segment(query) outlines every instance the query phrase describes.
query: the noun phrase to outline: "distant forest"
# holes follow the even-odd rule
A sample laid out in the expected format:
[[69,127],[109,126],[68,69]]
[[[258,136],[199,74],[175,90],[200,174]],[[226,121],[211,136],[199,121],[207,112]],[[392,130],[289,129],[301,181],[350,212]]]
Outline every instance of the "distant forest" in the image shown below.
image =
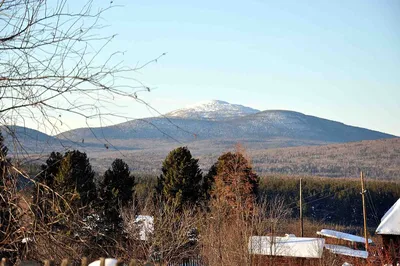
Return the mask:
[[[303,215],[308,218],[326,223],[332,223],[342,225],[362,226],[363,222],[362,212],[361,187],[360,179],[348,179],[340,178],[336,179],[311,177],[303,177],[302,185],[303,195]],[[371,180],[366,180],[366,188],[367,222],[368,226],[374,229],[378,226],[382,217],[385,213],[400,197],[400,184],[395,182]],[[259,193],[265,195],[269,198],[278,196],[284,197],[285,201],[292,210],[292,216],[297,217],[299,213],[299,177],[287,176],[266,176],[261,178],[260,182]]]
[[[286,206],[290,211],[292,218],[297,218],[299,214],[299,182],[301,176],[302,180],[303,193],[303,216],[308,219],[328,224],[359,227],[363,224],[361,192],[361,184],[359,179],[331,178],[304,176],[267,175],[260,177],[258,192],[258,200],[266,199],[270,201],[277,197],[284,200]],[[367,224],[371,232],[374,232],[384,214],[400,197],[400,183],[391,181],[370,180],[366,179],[366,188]],[[156,176],[142,176],[137,178],[136,193],[144,198],[156,182]]]

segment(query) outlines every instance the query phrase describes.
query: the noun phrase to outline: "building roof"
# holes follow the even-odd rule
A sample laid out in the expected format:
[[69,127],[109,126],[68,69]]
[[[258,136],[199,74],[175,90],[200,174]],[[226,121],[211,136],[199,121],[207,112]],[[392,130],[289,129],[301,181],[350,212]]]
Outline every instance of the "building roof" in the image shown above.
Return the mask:
[[367,251],[359,250],[355,250],[348,247],[338,245],[326,244],[325,243],[325,248],[329,250],[332,253],[347,256],[353,257],[364,258],[364,259],[368,258],[368,253]]
[[285,237],[259,236],[250,236],[248,248],[250,253],[259,255],[280,256],[291,257],[314,258],[321,258],[322,256],[325,239],[317,238],[295,237],[289,235]]
[[398,199],[396,203],[387,211],[383,217],[382,216],[381,222],[376,230],[377,235],[378,234],[385,235],[400,235],[400,199]]
[[[358,236],[342,232],[328,229],[322,229],[321,231],[317,232],[317,235],[334,238],[347,241],[354,242],[365,243],[365,238],[363,237]],[[368,243],[372,243],[372,239],[368,239]]]

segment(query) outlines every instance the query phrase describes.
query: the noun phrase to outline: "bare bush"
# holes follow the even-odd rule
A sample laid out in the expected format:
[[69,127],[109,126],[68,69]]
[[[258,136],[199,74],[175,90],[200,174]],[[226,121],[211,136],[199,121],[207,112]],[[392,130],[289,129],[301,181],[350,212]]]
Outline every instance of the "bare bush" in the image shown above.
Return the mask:
[[167,202],[167,203],[160,200],[153,201],[150,195],[145,208],[141,213],[153,217],[153,227],[145,233],[145,241],[141,235],[142,225],[136,220],[137,216],[133,214],[132,210],[125,209],[124,219],[124,223],[126,231],[130,240],[131,245],[128,249],[137,251],[137,255],[131,254],[134,256],[139,256],[141,260],[146,260],[167,265],[169,263],[176,263],[188,258],[198,258],[199,254],[198,245],[198,229],[202,220],[200,214],[197,210],[187,207],[177,209],[177,203]]
[[201,251],[203,257],[209,265],[269,265],[273,265],[274,261],[272,257],[256,257],[252,255],[249,249],[249,238],[256,235],[260,236],[267,235],[274,236],[287,217],[289,212],[284,203],[281,199],[277,198],[272,201],[261,200],[252,204],[253,208],[249,209],[243,206],[239,211],[240,215],[226,216],[226,205],[213,204],[210,212],[205,219],[201,228],[200,238],[202,250]]

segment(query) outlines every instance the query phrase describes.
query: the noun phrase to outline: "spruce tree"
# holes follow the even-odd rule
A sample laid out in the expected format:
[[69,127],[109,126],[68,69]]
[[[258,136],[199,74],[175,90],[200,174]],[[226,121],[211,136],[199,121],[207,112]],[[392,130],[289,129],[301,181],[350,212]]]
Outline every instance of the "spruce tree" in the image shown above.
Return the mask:
[[171,151],[165,159],[162,165],[162,173],[158,178],[158,183],[156,188],[157,192],[165,201],[174,203],[178,208],[186,204],[193,205],[198,203],[201,198],[202,190],[201,184],[202,180],[202,173],[198,165],[198,160],[193,158],[188,148],[186,147],[180,147]]
[[129,166],[121,159],[115,159],[112,164],[110,168],[104,173],[104,177],[101,183],[100,182],[99,195],[102,215],[103,219],[106,224],[117,225],[121,225],[122,220],[120,214],[120,207],[124,207],[129,203],[133,201],[133,197],[135,182],[135,177],[130,173]]

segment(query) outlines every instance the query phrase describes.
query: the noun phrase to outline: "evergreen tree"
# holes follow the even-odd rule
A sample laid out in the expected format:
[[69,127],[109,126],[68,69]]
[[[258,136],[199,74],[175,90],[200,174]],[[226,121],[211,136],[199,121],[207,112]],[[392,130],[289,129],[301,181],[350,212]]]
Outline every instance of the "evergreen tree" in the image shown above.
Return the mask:
[[46,164],[41,165],[41,171],[36,180],[48,186],[52,187],[54,183],[56,175],[58,174],[63,156],[61,153],[57,152],[53,152],[48,156],[50,157],[46,160]]
[[94,176],[95,174],[90,164],[89,159],[86,154],[81,152],[77,150],[69,151],[64,155],[64,163],[68,163],[68,169],[64,169],[65,173],[61,178],[64,180],[58,180],[58,182],[64,186],[64,189],[68,188],[69,192],[76,191],[79,195],[80,199],[83,206],[90,204],[94,200],[96,199],[96,187],[94,181]]
[[[48,198],[51,198],[53,193],[51,190],[74,201],[69,203],[75,204],[79,207],[85,206],[93,202],[96,197],[96,189],[94,181],[94,172],[91,167],[89,160],[86,154],[76,150],[72,151],[68,151],[63,156],[59,153],[52,152],[44,165],[41,166],[42,171],[38,177],[39,182],[36,187],[36,192],[34,196],[34,202],[38,205],[44,219],[49,213],[49,209]],[[48,190],[45,186],[49,187]]]
[[201,187],[202,177],[202,173],[198,165],[198,160],[193,158],[188,148],[186,147],[180,147],[171,151],[163,162],[162,169],[162,174],[158,177],[156,191],[166,201],[174,202],[178,208],[185,204],[197,204],[201,198],[202,191]]
[[135,183],[135,178],[130,172],[129,167],[123,160],[119,159],[115,159],[112,164],[110,168],[104,173],[104,178],[100,185],[99,192],[99,196],[101,201],[101,206],[102,216],[104,221],[109,224],[116,225],[120,225],[122,221],[120,214],[120,207],[124,207],[129,203],[133,201],[133,195]]
[[203,177],[202,188],[203,199],[205,200],[206,204],[207,204],[211,197],[211,195],[215,182],[215,177],[217,174],[217,163],[214,163],[210,168],[207,174]]

